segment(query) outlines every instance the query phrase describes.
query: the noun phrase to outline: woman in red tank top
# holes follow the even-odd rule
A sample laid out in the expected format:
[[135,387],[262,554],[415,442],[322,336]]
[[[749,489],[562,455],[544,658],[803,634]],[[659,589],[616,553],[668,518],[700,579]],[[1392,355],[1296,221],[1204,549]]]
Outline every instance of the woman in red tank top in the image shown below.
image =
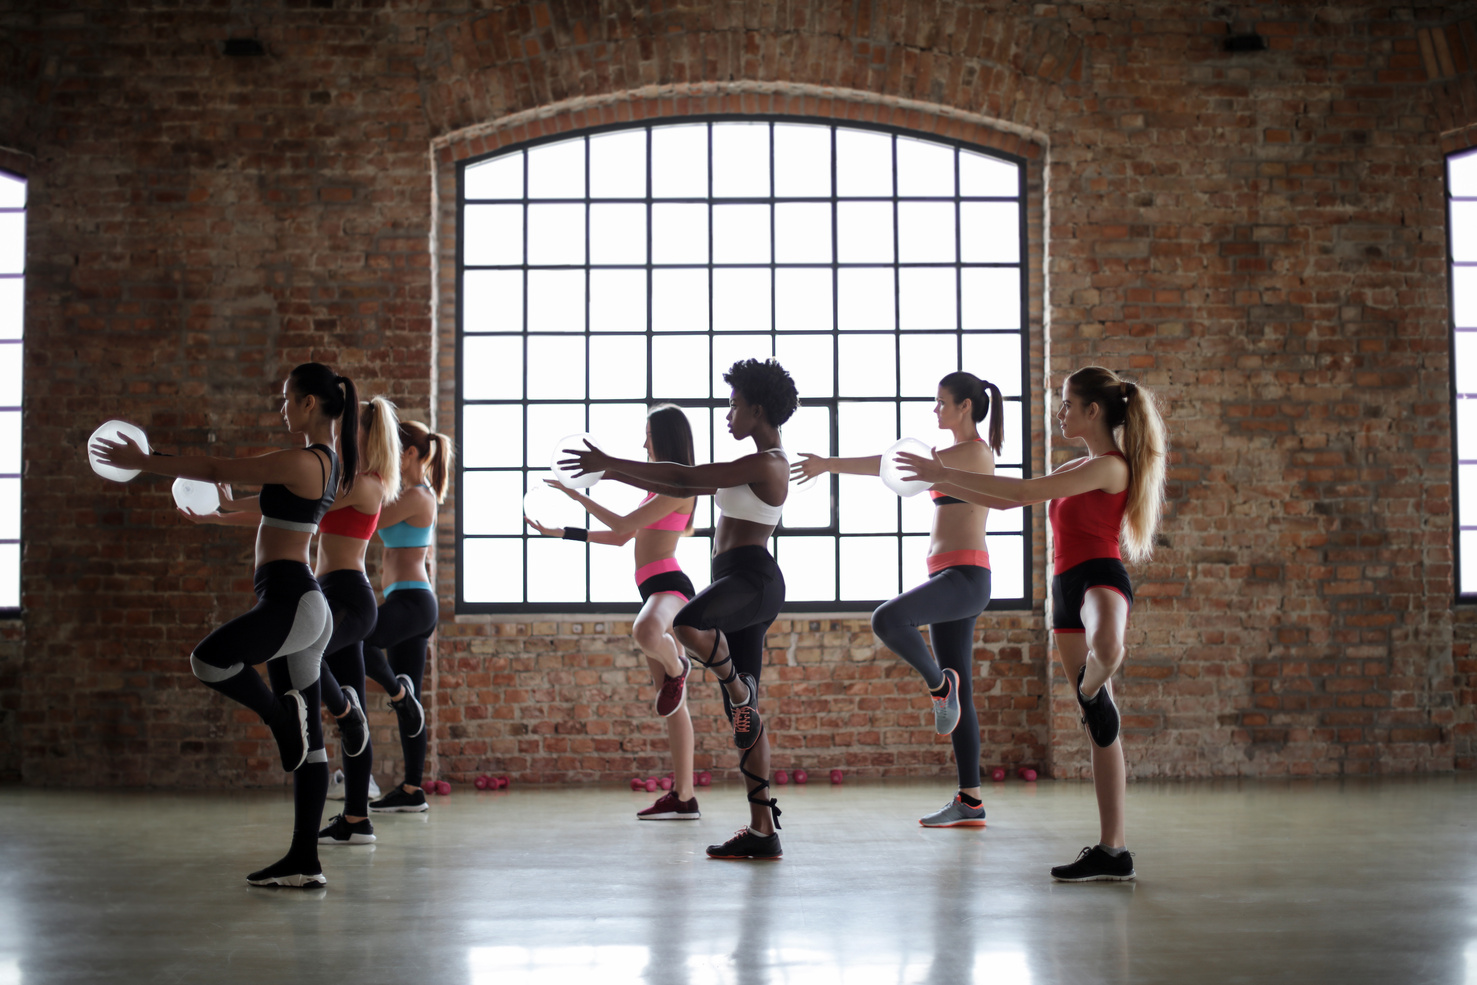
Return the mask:
[[[572,527],[546,527],[525,516],[525,522],[546,536],[620,546],[635,538],[636,581],[643,605],[633,625],[633,639],[646,657],[656,690],[655,711],[665,719],[674,769],[672,789],[636,815],[643,820],[696,820],[701,817],[693,787],[694,738],[690,716],[684,701],[690,662],[672,633],[673,619],[697,592],[674,558],[679,537],[690,535],[695,498],[651,494],[631,514],[617,514],[592,499],[557,482],[551,482],[610,529],[596,532]],[[645,447],[650,461],[670,461],[690,466],[695,459],[691,427],[685,412],[674,404],[660,404],[649,411]]]
[[1124,641],[1133,592],[1121,557],[1140,562],[1150,555],[1163,501],[1166,445],[1163,423],[1150,393],[1101,367],[1088,367],[1073,374],[1063,386],[1057,418],[1063,438],[1085,444],[1088,454],[1043,477],[1024,480],[965,472],[946,467],[936,456],[899,455],[899,460],[912,474],[961,499],[1001,509],[1049,501],[1048,515],[1054,538],[1052,600],[1054,637],[1064,671],[1074,688],[1091,740],[1091,757],[1100,818],[1100,844],[1085,848],[1075,862],[1050,870],[1059,882],[1126,881],[1136,877],[1124,833],[1125,765],[1110,680],[1125,657]]

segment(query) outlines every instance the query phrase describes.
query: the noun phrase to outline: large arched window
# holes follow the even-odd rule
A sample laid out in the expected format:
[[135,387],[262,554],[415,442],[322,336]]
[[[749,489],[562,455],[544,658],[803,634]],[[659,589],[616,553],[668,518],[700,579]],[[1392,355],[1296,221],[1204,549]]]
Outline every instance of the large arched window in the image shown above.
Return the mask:
[[[1006,444],[997,464],[1001,474],[1026,475],[1024,169],[1017,159],[905,133],[797,120],[693,119],[603,130],[528,145],[463,164],[459,173],[458,410],[462,452],[458,473],[458,612],[608,611],[638,602],[629,550],[542,538],[522,523],[523,494],[541,482],[559,437],[587,431],[613,453],[642,458],[645,411],[660,400],[681,404],[693,422],[699,461],[729,459],[745,452],[723,428],[729,393],[721,373],[740,357],[777,357],[797,380],[803,407],[782,431],[787,451],[849,456],[877,454],[902,435],[941,442],[931,410],[939,378],[961,367],[997,383],[1006,396]],[[899,499],[874,478],[845,476],[792,492],[773,548],[787,578],[789,611],[862,611],[923,580],[931,506],[927,496]],[[989,537],[996,608],[1029,606],[1029,511],[992,512]],[[678,557],[698,588],[707,583],[712,507],[700,499],[696,535],[682,542]],[[602,481],[593,496],[622,513],[639,503],[639,491]],[[600,526],[571,504],[558,523]]]
[[23,361],[22,357],[27,184],[22,178],[0,172],[0,612],[18,610],[20,606],[21,434]]

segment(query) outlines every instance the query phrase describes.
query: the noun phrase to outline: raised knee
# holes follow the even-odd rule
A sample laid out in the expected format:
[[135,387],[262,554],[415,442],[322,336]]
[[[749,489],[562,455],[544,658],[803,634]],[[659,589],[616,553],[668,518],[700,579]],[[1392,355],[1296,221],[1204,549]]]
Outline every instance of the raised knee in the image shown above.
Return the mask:
[[243,664],[237,662],[225,667],[220,667],[201,660],[198,656],[192,653],[190,657],[190,663],[192,671],[199,680],[208,683],[218,683],[233,677],[243,669]]
[[871,616],[871,626],[875,635],[884,640],[899,628],[899,622],[890,606],[885,604],[874,611]]
[[665,633],[664,627],[659,620],[647,618],[638,618],[633,626],[633,637],[636,643],[644,650],[650,650],[659,645]]

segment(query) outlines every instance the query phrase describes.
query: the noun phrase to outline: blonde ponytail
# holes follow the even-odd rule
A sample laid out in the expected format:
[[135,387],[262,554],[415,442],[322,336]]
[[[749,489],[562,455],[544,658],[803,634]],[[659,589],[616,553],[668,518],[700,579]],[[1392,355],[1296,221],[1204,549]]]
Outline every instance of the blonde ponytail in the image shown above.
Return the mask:
[[1097,404],[1103,408],[1106,421],[1122,449],[1131,472],[1120,540],[1125,557],[1136,563],[1148,560],[1152,554],[1158,526],[1163,510],[1167,453],[1167,433],[1155,396],[1144,388],[1102,367],[1086,367],[1069,377],[1069,388],[1086,404]]
[[400,462],[402,450],[399,433],[399,423],[395,405],[384,396],[376,396],[363,405],[361,416],[361,442],[364,471],[378,473],[385,489],[382,503],[392,503],[400,496]]

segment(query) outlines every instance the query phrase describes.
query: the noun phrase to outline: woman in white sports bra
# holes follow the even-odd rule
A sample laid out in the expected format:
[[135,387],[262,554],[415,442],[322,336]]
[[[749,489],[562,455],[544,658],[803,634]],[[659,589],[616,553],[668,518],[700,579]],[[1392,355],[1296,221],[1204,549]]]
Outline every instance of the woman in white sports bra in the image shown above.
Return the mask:
[[775,859],[781,856],[775,800],[763,795],[769,785],[770,753],[757,707],[765,634],[785,601],[784,579],[766,545],[779,521],[788,490],[788,465],[778,430],[793,414],[799,403],[794,381],[777,361],[750,359],[736,362],[722,377],[732,388],[728,418],[729,431],[738,440],[753,439],[756,452],[731,462],[695,466],[616,459],[594,448],[570,449],[566,467],[578,466],[579,473],[603,471],[610,477],[658,494],[676,497],[713,495],[721,513],[715,528],[711,584],[677,613],[672,628],[690,656],[719,675],[724,706],[734,728],[735,744],[742,752],[738,766],[746,779],[751,822],[722,845],[708,846],[708,856],[723,859]]

